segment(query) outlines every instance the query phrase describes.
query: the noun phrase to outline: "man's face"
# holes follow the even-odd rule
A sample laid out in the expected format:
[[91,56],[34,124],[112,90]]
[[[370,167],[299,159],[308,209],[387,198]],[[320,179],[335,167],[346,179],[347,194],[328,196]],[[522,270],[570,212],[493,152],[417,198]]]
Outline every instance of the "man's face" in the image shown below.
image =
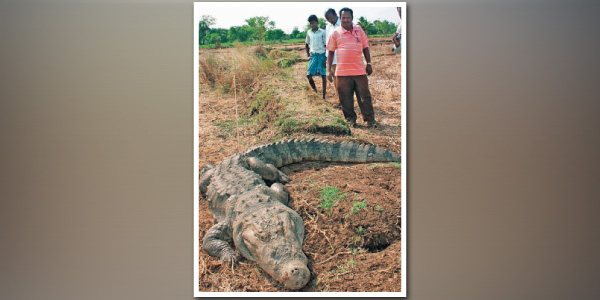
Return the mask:
[[341,16],[340,14],[341,23],[344,27],[348,27],[351,26],[352,20],[353,19],[352,14],[348,11],[342,11]]
[[332,13],[327,13],[325,16],[326,20],[334,26],[337,21],[337,15],[335,15]]
[[310,25],[313,31],[316,31],[318,28],[318,22],[316,21],[312,21],[311,20]]

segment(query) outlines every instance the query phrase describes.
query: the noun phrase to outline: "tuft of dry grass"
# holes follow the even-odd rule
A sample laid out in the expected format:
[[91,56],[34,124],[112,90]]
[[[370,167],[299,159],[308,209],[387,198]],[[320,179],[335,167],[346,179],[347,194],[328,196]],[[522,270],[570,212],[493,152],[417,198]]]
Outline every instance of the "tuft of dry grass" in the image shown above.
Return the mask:
[[301,58],[295,53],[285,52],[260,46],[242,47],[230,52],[213,54],[215,53],[205,52],[200,55],[199,63],[201,84],[205,84],[214,89],[219,89],[226,94],[233,93],[234,81],[239,91],[243,92],[252,93],[262,83],[268,78],[278,75],[285,74],[283,69],[292,65]]

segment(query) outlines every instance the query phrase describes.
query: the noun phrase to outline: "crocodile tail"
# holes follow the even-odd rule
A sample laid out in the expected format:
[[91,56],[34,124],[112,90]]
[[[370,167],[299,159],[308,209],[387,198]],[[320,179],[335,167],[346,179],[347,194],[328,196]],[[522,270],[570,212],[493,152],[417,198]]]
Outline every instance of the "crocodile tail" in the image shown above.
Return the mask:
[[247,150],[244,155],[257,157],[267,163],[270,163],[277,167],[305,161],[321,161],[344,162],[362,163],[373,162],[400,162],[401,158],[397,153],[374,145],[350,141],[334,141],[322,139],[314,139],[304,140],[294,139],[292,140],[282,141],[275,143],[258,146]]

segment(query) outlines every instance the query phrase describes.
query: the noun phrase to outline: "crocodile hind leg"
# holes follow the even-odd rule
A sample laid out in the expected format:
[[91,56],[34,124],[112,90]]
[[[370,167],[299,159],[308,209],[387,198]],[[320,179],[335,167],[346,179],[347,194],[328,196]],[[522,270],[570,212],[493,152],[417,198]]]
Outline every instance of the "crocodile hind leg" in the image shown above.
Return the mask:
[[230,245],[229,242],[232,241],[232,232],[230,228],[225,221],[223,221],[211,227],[206,234],[203,241],[203,247],[206,253],[214,257],[218,257],[222,262],[231,263],[235,263],[239,260],[239,256]]
[[289,181],[289,177],[284,173],[279,170],[272,164],[268,164],[264,162],[258,158],[254,157],[248,157],[247,162],[251,170],[255,172],[261,176],[264,180],[274,182],[284,182],[284,183]]

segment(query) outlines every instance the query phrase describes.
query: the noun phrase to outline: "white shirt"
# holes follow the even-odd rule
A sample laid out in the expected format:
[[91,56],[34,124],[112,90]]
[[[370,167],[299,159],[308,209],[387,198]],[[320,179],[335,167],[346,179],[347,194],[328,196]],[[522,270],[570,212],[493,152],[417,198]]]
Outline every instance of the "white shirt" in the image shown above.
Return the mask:
[[315,33],[312,29],[311,29],[307,31],[306,38],[306,44],[308,44],[310,49],[310,52],[320,54],[325,53],[326,42],[326,33],[323,29],[319,28],[318,29]]
[[[340,18],[338,16],[338,19],[335,25],[332,25],[332,24],[328,22],[328,24],[326,28],[327,39],[327,43],[332,34],[341,24]],[[337,51],[335,51],[333,60],[332,64],[335,65],[337,64]],[[328,56],[328,50],[326,53],[326,56]]]

